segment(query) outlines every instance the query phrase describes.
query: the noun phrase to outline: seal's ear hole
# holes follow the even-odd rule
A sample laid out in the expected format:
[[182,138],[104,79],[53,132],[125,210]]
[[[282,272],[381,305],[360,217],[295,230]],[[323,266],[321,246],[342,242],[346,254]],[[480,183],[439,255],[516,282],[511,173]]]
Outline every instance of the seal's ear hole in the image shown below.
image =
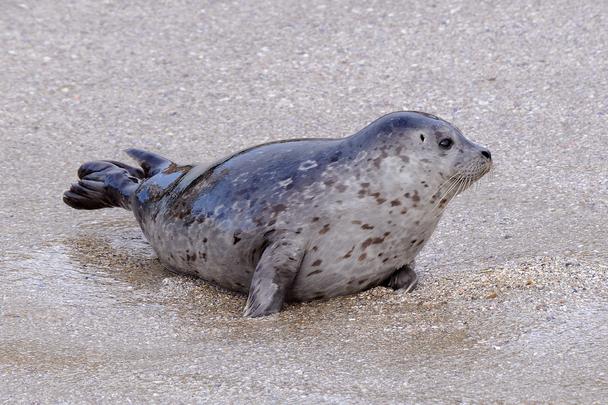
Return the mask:
[[422,134],[420,134],[420,138],[423,143],[425,139],[425,136]]

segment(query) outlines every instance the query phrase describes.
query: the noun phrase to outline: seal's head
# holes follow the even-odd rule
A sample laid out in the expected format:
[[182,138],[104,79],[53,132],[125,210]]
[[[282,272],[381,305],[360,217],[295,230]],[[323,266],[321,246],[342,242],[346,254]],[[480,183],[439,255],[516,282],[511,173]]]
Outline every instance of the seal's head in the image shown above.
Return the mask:
[[422,162],[423,156],[432,161],[435,169],[441,171],[443,181],[455,185],[454,194],[460,193],[491,170],[492,164],[491,152],[486,148],[467,139],[460,130],[448,122],[431,115],[419,113],[412,113],[422,116],[415,120],[418,125],[406,127],[405,135],[409,138],[407,143],[416,144]]
[[407,164],[387,165],[385,175],[403,177],[404,182],[411,183],[412,176],[424,183],[430,192],[441,196],[440,200],[448,200],[466,189],[490,170],[492,166],[491,152],[486,148],[473,142],[465,137],[460,130],[448,122],[430,114],[409,111],[391,113],[375,121],[357,135],[359,140],[366,149],[381,150],[385,158],[396,158]]

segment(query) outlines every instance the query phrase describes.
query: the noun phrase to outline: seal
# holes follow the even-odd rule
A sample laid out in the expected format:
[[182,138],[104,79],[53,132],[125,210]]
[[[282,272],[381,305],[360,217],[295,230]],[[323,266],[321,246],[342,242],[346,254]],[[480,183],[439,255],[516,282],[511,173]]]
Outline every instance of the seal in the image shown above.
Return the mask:
[[126,152],[142,166],[137,168],[115,161],[94,161],[83,164],[78,171],[79,181],[64,193],[63,201],[77,210],[120,206],[133,212],[144,234],[162,263],[172,271],[194,275],[225,288],[249,294],[244,313],[251,318],[279,312],[286,301],[308,301],[356,293],[380,285],[408,291],[416,286],[415,257],[429,240],[449,201],[490,170],[493,162],[489,150],[469,140],[453,125],[433,115],[417,112],[395,112],[382,117],[353,135],[338,139],[300,139],[279,141],[251,147],[210,165],[180,165],[153,153],[131,148]]

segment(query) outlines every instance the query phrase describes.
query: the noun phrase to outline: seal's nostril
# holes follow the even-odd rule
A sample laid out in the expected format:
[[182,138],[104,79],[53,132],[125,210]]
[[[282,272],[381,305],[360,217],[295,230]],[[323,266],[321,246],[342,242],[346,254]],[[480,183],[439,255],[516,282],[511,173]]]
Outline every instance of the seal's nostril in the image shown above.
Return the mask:
[[486,158],[490,160],[491,160],[491,153],[489,151],[485,150],[484,150],[480,152],[482,153],[481,154]]

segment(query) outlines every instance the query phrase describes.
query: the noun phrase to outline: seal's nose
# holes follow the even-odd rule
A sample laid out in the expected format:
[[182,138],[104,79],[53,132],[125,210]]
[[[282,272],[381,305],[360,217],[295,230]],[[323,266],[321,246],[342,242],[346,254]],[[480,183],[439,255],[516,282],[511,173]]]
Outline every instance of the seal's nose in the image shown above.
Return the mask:
[[486,159],[491,160],[491,154],[489,150],[485,150],[485,149],[481,151],[481,153]]

